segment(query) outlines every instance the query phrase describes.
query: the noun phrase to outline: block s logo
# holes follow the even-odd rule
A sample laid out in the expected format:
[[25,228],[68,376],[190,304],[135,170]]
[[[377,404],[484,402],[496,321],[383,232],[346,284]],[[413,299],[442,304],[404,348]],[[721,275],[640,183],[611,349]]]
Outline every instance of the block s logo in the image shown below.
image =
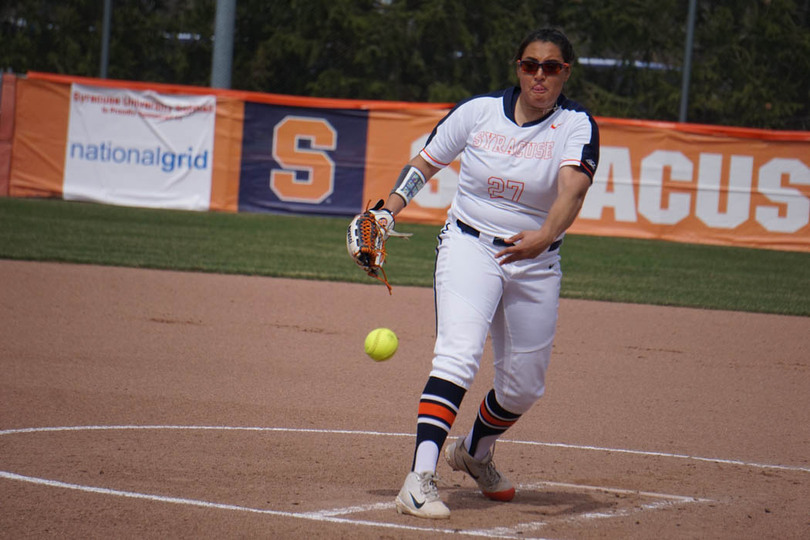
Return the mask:
[[[272,170],[270,174],[270,188],[281,201],[291,202],[318,203],[322,202],[334,192],[335,184],[335,164],[328,152],[337,149],[337,132],[326,119],[294,116],[287,116],[274,127],[272,155],[282,170]],[[302,145],[301,141],[309,141],[309,146]]]

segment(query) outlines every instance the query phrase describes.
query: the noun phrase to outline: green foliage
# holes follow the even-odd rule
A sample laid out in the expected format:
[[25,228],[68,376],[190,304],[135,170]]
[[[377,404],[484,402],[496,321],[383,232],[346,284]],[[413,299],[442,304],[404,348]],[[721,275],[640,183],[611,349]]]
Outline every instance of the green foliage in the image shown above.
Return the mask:
[[[382,287],[359,270],[345,251],[345,231],[347,218],[303,217],[243,213],[231,214],[142,209],[54,200],[0,199],[0,258],[77,263],[356,282]],[[563,297],[574,298],[788,314],[810,317],[810,254],[573,235],[568,235],[563,246]],[[393,238],[389,241],[386,269],[393,285],[432,286],[436,240],[440,227],[403,223],[396,228],[414,235],[408,240]]]
[[[193,0],[142,0],[133,2],[113,2],[108,76],[112,78],[198,85],[207,85],[210,79],[211,44],[214,16],[214,1],[201,2]],[[0,9],[0,69],[17,72],[40,71],[83,76],[99,76],[100,68],[103,4],[101,0],[75,0],[68,2],[57,0],[9,0]],[[178,36],[180,32],[188,33],[187,38]]]
[[702,122],[781,129],[810,129],[810,78],[810,32],[808,28],[808,5],[805,1],[801,10],[793,0],[766,0],[755,2],[746,2],[744,6],[728,1],[708,4],[701,12],[694,74],[695,85],[706,90],[696,95],[690,117],[700,118]]
[[[577,64],[565,92],[601,116],[677,121],[680,104],[688,4],[687,0],[571,0],[567,3],[548,0],[390,0],[237,0],[232,86],[237,89],[296,95],[387,100],[453,102],[516,82],[511,56],[520,40],[529,30],[550,24],[564,28],[573,41],[579,57],[604,58],[618,61],[612,68]],[[805,0],[698,0],[688,115],[689,122],[781,129],[810,130],[810,4]],[[109,70],[110,78],[198,85],[209,85],[216,0],[139,0],[114,3]],[[0,69],[23,73],[30,70],[98,76],[103,2],[99,0],[6,0],[0,7]],[[645,69],[637,63],[657,63],[665,69]]]

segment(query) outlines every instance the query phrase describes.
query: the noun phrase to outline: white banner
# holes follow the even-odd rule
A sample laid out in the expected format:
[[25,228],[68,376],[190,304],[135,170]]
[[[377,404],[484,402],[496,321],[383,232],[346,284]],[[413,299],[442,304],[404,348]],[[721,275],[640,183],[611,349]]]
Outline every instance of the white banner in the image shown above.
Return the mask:
[[125,89],[95,87],[73,84],[71,90],[71,102],[64,174],[63,197],[67,200],[84,200],[118,205],[206,211],[210,203],[216,100],[214,95],[196,96],[161,94],[151,91],[142,92]]

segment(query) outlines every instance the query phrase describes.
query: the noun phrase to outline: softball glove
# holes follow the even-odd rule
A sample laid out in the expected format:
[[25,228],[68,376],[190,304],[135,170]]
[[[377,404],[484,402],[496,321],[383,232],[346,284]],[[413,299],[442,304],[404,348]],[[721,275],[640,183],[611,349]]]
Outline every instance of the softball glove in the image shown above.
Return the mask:
[[386,242],[389,236],[407,237],[411,234],[400,233],[394,230],[394,217],[390,211],[383,209],[384,201],[380,199],[375,207],[355,216],[349,224],[346,240],[348,253],[356,263],[362,269],[370,276],[383,282],[391,294],[392,290],[383,267],[386,255]]

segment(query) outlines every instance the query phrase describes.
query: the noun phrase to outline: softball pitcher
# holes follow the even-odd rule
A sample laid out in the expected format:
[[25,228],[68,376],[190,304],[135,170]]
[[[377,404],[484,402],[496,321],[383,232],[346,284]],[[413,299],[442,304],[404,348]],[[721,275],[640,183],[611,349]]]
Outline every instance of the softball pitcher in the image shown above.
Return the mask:
[[543,394],[557,320],[561,275],[559,252],[565,232],[577,216],[597,166],[599,154],[598,127],[588,112],[562,94],[574,57],[573,46],[560,30],[547,28],[531,32],[520,45],[514,58],[519,86],[462,101],[437,124],[423,149],[404,167],[383,209],[396,216],[434,174],[460,156],[459,184],[439,238],[435,276],[437,331],[432,368],[418,405],[415,450],[411,468],[395,503],[399,512],[426,518],[448,518],[450,511],[439,496],[435,476],[438,458],[464,397],[478,371],[488,333],[492,337],[495,372],[493,386],[482,401],[472,429],[445,449],[445,457],[451,468],[471,475],[487,498],[509,502],[516,492],[510,481],[497,470],[492,460],[494,444]]

